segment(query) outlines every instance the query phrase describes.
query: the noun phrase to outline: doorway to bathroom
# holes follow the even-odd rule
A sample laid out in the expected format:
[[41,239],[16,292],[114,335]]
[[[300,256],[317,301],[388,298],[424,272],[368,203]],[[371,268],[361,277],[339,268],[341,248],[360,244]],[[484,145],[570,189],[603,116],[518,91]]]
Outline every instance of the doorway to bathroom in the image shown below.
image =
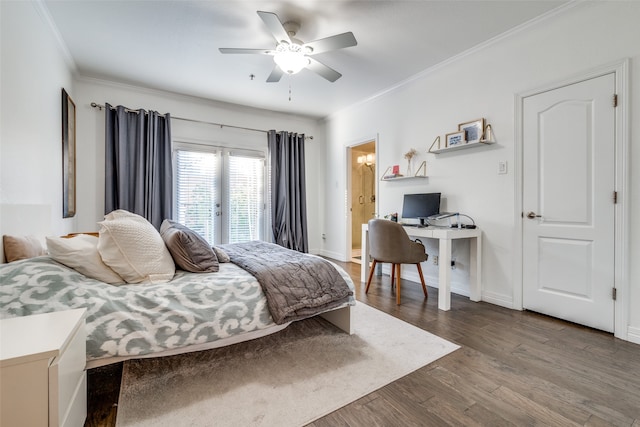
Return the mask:
[[361,263],[361,257],[362,249],[361,245],[362,237],[362,224],[366,223],[372,218],[376,217],[376,145],[374,139],[362,144],[356,145],[349,148],[351,161],[350,168],[350,201],[351,223],[351,258],[352,262]]

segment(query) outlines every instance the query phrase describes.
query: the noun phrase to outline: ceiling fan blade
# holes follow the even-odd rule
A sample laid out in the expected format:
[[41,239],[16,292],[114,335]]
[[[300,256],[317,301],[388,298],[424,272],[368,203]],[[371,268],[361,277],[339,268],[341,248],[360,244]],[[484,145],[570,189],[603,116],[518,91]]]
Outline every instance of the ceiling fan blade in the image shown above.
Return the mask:
[[314,50],[309,54],[315,54],[324,52],[334,50],[355,46],[358,44],[354,36],[351,32],[344,33],[317,40],[307,43],[303,46],[310,47]]
[[306,68],[307,68],[313,71],[329,81],[334,82],[342,76],[340,73],[325,65],[314,59],[315,58],[308,57],[309,61],[310,61]]
[[258,14],[266,25],[278,43],[285,41],[291,43],[290,37],[276,14],[271,12],[257,11]]
[[224,54],[257,54],[272,55],[272,51],[268,49],[255,49],[235,48],[219,48],[219,51]]
[[283,72],[280,68],[280,67],[276,65],[271,73],[268,77],[266,81],[270,83],[273,82],[279,82],[283,74]]

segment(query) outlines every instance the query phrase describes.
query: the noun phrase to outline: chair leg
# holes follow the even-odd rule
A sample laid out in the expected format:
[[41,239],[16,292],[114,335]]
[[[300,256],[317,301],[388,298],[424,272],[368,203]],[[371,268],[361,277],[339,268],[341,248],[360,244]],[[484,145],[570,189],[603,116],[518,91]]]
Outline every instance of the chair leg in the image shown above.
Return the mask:
[[391,282],[391,287],[393,290],[395,283],[395,272],[396,264],[391,264],[391,270],[390,274]]
[[427,289],[426,287],[424,278],[420,263],[416,263],[421,282],[425,298],[428,298]]
[[371,266],[365,291],[365,294],[368,293],[369,288],[372,280],[372,277],[374,273],[377,262],[377,260],[373,259],[372,266]]
[[396,274],[397,278],[396,293],[396,301],[397,305],[400,305],[401,303],[401,264],[396,264]]

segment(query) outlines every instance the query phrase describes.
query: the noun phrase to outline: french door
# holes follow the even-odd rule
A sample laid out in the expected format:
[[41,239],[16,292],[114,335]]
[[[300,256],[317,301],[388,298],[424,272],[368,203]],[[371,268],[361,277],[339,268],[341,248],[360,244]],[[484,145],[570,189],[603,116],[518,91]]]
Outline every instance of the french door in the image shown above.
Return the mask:
[[175,143],[173,152],[174,174],[174,219],[202,235],[210,244],[233,243],[255,240],[265,240],[266,216],[265,158],[264,153],[246,150],[240,150],[185,143]]

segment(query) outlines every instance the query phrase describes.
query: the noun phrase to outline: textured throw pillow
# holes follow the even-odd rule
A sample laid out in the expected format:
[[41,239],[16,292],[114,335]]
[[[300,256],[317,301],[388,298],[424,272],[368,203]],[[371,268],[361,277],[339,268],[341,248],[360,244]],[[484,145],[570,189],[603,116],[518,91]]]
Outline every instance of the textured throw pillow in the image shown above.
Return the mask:
[[71,268],[88,277],[110,284],[123,284],[124,280],[113,270],[103,262],[97,248],[98,242],[98,237],[80,234],[71,238],[51,237],[47,237],[46,240],[48,251],[52,259]]
[[105,220],[111,220],[119,218],[123,218],[127,217],[134,218],[141,218],[145,220],[146,221],[143,217],[137,214],[121,209],[117,210],[115,210],[105,215]]
[[110,267],[128,283],[163,283],[172,279],[175,273],[175,264],[158,231],[144,217],[121,210],[117,210],[106,216],[104,221],[100,222],[101,228],[99,233],[98,250],[104,263]]
[[40,241],[34,236],[26,236],[22,237],[5,235],[3,237],[3,244],[5,257],[7,262],[11,262],[24,259],[45,255],[46,251]]
[[165,219],[162,224],[160,229],[160,233],[176,265],[183,270],[196,273],[205,272],[217,272],[219,269],[218,259],[212,248],[205,239],[196,232],[181,224],[171,220]]
[[222,249],[214,246],[213,249],[216,255],[219,262],[220,263],[226,263],[230,262],[230,258],[228,254]]

